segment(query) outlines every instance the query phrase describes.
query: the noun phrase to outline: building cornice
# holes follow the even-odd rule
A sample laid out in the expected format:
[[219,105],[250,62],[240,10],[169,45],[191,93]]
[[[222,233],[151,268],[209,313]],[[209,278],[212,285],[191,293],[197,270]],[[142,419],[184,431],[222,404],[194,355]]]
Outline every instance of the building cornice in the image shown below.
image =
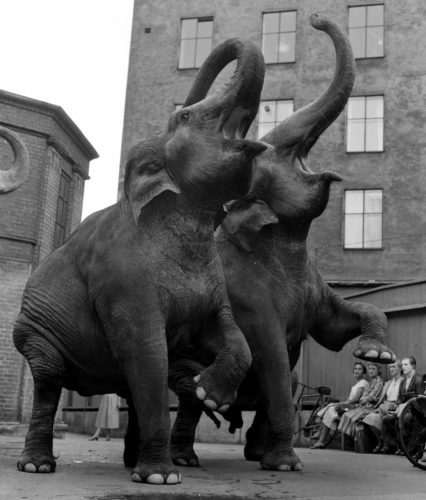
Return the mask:
[[57,122],[75,142],[89,161],[90,161],[99,157],[99,155],[95,149],[78,127],[62,108],[62,107],[42,101],[16,94],[2,90],[0,90],[0,102],[10,104],[15,107],[44,114],[49,116]]

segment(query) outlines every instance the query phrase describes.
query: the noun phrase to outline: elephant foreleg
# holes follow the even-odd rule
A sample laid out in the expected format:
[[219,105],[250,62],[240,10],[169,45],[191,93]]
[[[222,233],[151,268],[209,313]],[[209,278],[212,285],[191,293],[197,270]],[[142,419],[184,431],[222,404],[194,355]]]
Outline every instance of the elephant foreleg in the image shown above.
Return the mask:
[[205,406],[211,410],[217,410],[222,413],[227,411],[236,398],[238,388],[249,370],[252,361],[250,349],[244,336],[236,324],[231,311],[230,306],[218,310],[216,321],[216,327],[222,341],[222,346],[217,355],[213,364],[204,370],[194,379],[197,383],[196,393],[198,398],[204,401]]
[[52,448],[54,419],[61,393],[62,385],[65,375],[65,367],[63,359],[56,349],[36,332],[29,331],[18,323],[14,332],[15,345],[26,358],[30,366],[34,381],[34,393],[32,413],[28,431],[26,436],[24,449],[17,463],[19,471],[44,473],[55,472],[56,466]]
[[203,404],[195,395],[196,384],[193,379],[196,374],[203,370],[204,366],[192,360],[180,360],[169,368],[169,387],[178,395],[179,403],[176,417],[171,434],[171,454],[172,460],[175,465],[186,466],[199,466],[199,460],[194,450],[195,432],[203,411]]
[[139,429],[136,412],[133,403],[131,396],[127,397],[128,413],[128,424],[124,441],[125,449],[124,447],[123,462],[126,467],[133,467],[136,465],[139,445]]
[[362,359],[384,363],[389,363],[395,360],[395,355],[388,344],[387,332],[388,328],[387,318],[381,310],[372,304],[345,300],[340,297],[331,290],[327,288],[326,298],[320,306],[315,323],[309,327],[309,333],[319,344],[328,349],[335,351],[341,350],[349,341],[358,337],[358,343],[354,351],[354,356]]

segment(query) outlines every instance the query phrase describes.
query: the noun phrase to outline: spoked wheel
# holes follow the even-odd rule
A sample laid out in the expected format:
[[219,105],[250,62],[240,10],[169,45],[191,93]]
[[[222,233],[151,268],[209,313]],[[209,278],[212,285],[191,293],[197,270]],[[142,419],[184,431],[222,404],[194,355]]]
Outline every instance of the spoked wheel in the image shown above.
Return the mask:
[[426,443],[426,396],[419,396],[409,400],[406,404],[401,413],[399,419],[399,439],[401,448],[408,460],[415,466],[426,471],[426,462],[422,462]]

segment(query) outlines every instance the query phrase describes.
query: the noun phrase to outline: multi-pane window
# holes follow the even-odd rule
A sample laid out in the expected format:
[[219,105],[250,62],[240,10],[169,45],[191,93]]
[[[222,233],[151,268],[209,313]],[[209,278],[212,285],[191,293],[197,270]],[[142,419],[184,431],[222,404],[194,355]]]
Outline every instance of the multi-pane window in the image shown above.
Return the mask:
[[293,113],[293,100],[289,99],[290,100],[279,100],[261,101],[259,109],[258,130],[258,138],[262,137],[274,128],[278,124]]
[[199,18],[183,19],[181,22],[181,29],[180,52],[178,68],[182,69],[191,68],[199,68],[210,53],[212,48],[213,24],[213,18]]
[[295,62],[295,56],[296,20],[296,11],[287,11],[283,12],[263,13],[262,38],[262,49],[266,64],[277,63]]
[[346,152],[366,152],[383,151],[383,134],[384,112],[384,101],[383,96],[364,96],[362,97],[351,97],[348,102],[347,113],[347,135]]
[[363,58],[384,57],[384,5],[370,5],[368,6],[349,7],[349,35],[355,58]]
[[372,189],[364,190],[361,189],[357,190],[345,190],[344,223],[344,248],[349,249],[373,249],[382,248],[382,189]]
[[69,176],[63,171],[61,171],[59,190],[57,205],[57,209],[55,225],[54,242],[54,247],[59,247],[65,241],[67,224],[69,208],[71,187],[71,180]]

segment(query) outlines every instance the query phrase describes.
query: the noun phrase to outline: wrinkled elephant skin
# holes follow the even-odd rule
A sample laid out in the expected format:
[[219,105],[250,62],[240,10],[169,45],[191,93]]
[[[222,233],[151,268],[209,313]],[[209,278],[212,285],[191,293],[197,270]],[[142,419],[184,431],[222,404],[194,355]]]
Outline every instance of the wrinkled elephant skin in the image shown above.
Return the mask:
[[[247,435],[246,458],[261,461],[262,468],[282,471],[302,469],[302,465],[292,448],[294,413],[291,394],[290,373],[298,359],[302,343],[308,334],[328,350],[339,351],[349,340],[360,337],[354,355],[362,359],[388,363],[396,358],[387,343],[387,319],[379,309],[369,304],[348,302],[340,298],[323,280],[308,254],[306,242],[312,220],[321,215],[328,202],[331,181],[341,180],[338,175],[329,172],[315,173],[307,168],[305,161],[309,151],[320,135],[337,117],[344,108],[352,89],[354,77],[354,62],[349,41],[335,23],[315,15],[310,18],[314,27],[324,31],[331,37],[336,49],[336,68],[334,78],[327,90],[313,103],[299,110],[261,139],[268,144],[268,149],[256,158],[251,189],[245,198],[228,204],[226,217],[216,232],[216,240],[226,279],[228,292],[235,318],[249,344],[254,359],[249,382],[241,384],[237,401],[226,416],[234,428],[242,425],[239,409],[258,408],[254,422]],[[207,323],[202,336],[198,336],[194,346],[171,360],[170,385],[179,396],[179,411],[172,434],[172,457],[175,463],[193,465],[198,463],[192,446],[198,421],[203,409],[196,401],[193,393],[195,384],[192,379],[223,345]]]
[[[164,134],[138,143],[128,154],[124,185],[125,196],[118,203],[87,218],[63,246],[54,251],[35,271],[28,282],[14,330],[14,344],[28,361],[34,380],[33,411],[23,453],[18,462],[19,470],[27,472],[54,472],[56,466],[52,451],[52,425],[62,387],[87,395],[113,392],[133,400],[139,430],[137,454],[131,480],[156,484],[175,484],[181,481],[180,474],[171,462],[169,449],[168,374],[168,352],[188,341],[181,326],[197,324],[208,318],[224,345],[210,366],[203,367],[197,389],[207,408],[219,409],[233,403],[237,388],[249,369],[251,356],[247,343],[232,315],[221,265],[214,241],[214,216],[221,204],[247,191],[251,178],[251,164],[254,156],[266,149],[264,144],[234,138],[240,125],[227,123],[235,107],[245,110],[244,118],[251,121],[256,113],[263,80],[264,64],[260,51],[251,44],[233,39],[215,49],[218,54],[226,48],[227,60],[238,59],[237,67],[230,85],[221,93],[172,114]],[[248,94],[240,91],[247,85],[253,90]]]

